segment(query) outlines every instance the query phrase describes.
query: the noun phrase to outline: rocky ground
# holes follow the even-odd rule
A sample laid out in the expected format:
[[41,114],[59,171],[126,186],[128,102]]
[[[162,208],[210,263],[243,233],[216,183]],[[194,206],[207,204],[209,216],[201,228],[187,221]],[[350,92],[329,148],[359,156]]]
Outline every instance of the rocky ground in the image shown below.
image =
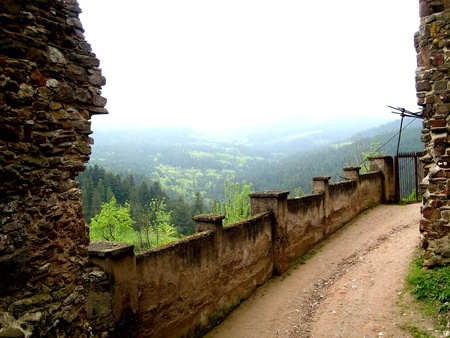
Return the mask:
[[405,206],[382,205],[365,212],[316,248],[314,256],[282,276],[274,279],[259,288],[255,294],[243,303],[220,325],[206,336],[210,337],[297,337],[302,338],[343,337],[413,337],[405,327],[417,327],[434,337],[445,337],[449,333],[434,331],[436,319],[424,317],[418,309],[416,303],[405,289],[405,280],[408,268],[419,245],[419,236],[418,227],[420,216],[419,203]]

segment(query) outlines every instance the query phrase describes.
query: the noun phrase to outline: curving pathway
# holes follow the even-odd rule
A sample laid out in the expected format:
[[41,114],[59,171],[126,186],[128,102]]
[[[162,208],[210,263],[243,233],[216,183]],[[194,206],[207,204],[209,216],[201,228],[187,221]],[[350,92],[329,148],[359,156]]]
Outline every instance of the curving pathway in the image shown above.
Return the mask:
[[305,263],[289,271],[283,276],[275,278],[259,288],[250,298],[242,303],[225,321],[206,336],[210,338],[250,337],[298,337],[302,338],[343,337],[410,337],[404,329],[405,325],[414,325],[429,331],[433,324],[414,310],[410,297],[404,291],[406,273],[415,251],[419,245],[419,234],[420,204],[411,204],[406,206],[390,205],[381,205],[367,211],[348,224],[316,248],[316,254]]

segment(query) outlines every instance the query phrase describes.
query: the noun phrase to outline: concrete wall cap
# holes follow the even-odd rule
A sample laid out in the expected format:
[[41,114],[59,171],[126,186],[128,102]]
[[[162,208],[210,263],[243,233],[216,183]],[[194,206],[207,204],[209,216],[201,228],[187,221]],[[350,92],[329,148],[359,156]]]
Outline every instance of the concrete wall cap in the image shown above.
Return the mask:
[[201,214],[193,217],[193,220],[197,222],[209,222],[213,223],[224,220],[225,219],[225,215],[219,214]]
[[133,253],[134,249],[134,245],[126,243],[110,242],[91,242],[89,246],[89,257],[96,257],[117,256],[129,253]]
[[375,154],[377,155],[372,155],[367,157],[369,160],[374,159],[383,159],[391,157],[391,155],[383,154]]
[[347,166],[342,169],[345,171],[354,171],[358,170],[358,171],[362,168],[359,166]]
[[315,181],[324,181],[328,182],[331,178],[331,176],[315,176],[317,177],[313,177],[312,180]]
[[279,198],[286,197],[289,195],[290,191],[273,191],[270,190],[266,191],[262,191],[253,193],[249,195],[252,198]]

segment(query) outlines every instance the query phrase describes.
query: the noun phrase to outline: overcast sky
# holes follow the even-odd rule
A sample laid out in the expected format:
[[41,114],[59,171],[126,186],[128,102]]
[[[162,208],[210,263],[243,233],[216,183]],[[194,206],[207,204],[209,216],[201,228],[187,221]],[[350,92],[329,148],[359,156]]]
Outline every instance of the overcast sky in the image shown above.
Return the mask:
[[305,116],[305,121],[332,116],[341,116],[398,118],[386,105],[394,105],[417,111],[415,88],[416,53],[414,47],[414,34],[419,28],[418,0],[379,0],[375,1],[347,0],[343,1],[331,0],[313,1],[293,0],[78,0],[83,12],[80,16],[87,40],[100,60],[103,75],[108,79],[102,94],[108,99],[109,116],[94,116],[93,121],[94,131],[104,127],[136,125],[172,125],[199,128],[229,128],[293,116]]

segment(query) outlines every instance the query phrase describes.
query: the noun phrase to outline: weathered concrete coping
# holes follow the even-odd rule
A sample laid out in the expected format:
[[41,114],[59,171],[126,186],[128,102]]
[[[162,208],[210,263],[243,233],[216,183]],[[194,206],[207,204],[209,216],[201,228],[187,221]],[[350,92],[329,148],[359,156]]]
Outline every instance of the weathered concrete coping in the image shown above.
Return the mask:
[[281,202],[287,201],[290,191],[265,190],[267,191],[261,191],[249,194],[251,206],[251,214],[256,215],[260,213],[270,211],[275,212],[278,208],[278,204]]
[[331,176],[317,176],[312,178],[312,194],[319,194],[324,193],[326,194],[328,190],[329,181],[331,178]]
[[347,166],[342,169],[345,171],[358,171],[362,168],[359,166]]
[[92,257],[114,257],[119,256],[125,254],[132,254],[134,251],[134,245],[126,243],[108,242],[91,242],[89,246],[89,255],[92,259]]
[[369,162],[370,160],[383,159],[391,158],[391,155],[383,154],[378,154],[369,156],[368,157]]
[[285,198],[289,195],[290,191],[272,191],[268,190],[270,191],[262,191],[250,194],[250,198]]
[[317,177],[313,177],[312,180],[313,181],[323,181],[328,182],[331,178],[331,176],[315,176]]
[[225,219],[225,215],[219,214],[201,214],[193,217],[193,220],[197,222],[202,222],[213,223],[222,222],[223,219]]
[[358,181],[359,177],[359,172],[361,168],[360,166],[347,166],[343,168],[344,174],[344,179]]
[[225,219],[225,215],[221,214],[201,214],[193,217],[193,221],[194,220],[196,224],[195,223],[196,232],[201,232],[209,230],[218,231],[220,231],[223,227],[222,221]]

